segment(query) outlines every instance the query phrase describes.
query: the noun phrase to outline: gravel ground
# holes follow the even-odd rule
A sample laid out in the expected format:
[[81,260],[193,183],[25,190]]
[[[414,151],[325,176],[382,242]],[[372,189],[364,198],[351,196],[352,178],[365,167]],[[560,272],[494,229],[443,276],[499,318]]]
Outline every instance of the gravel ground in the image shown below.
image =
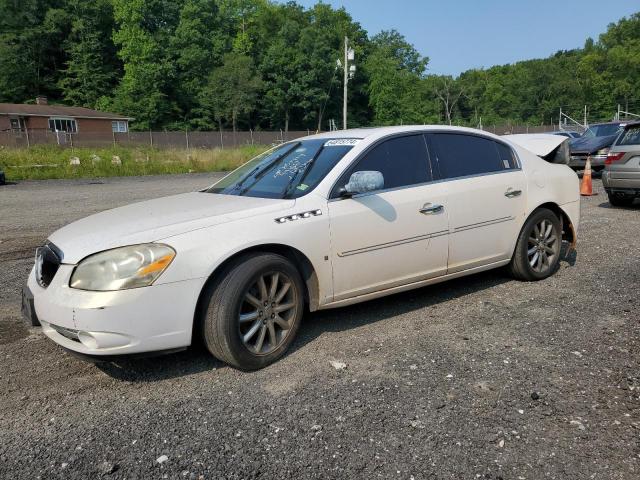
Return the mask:
[[640,299],[640,205],[626,209],[610,208],[599,181],[595,181],[596,196],[582,200],[583,219],[577,255],[566,258],[555,276],[539,284],[518,283],[495,271],[347,308],[307,315],[293,349],[282,361],[262,371],[247,374],[228,368],[197,349],[165,357],[98,365],[76,359],[20,321],[19,292],[32,264],[33,251],[53,229],[90,213],[142,199],[201,188],[212,182],[209,174],[184,176],[77,181],[27,182],[0,188],[0,478],[163,478],[182,479],[254,478],[543,479],[640,479]]

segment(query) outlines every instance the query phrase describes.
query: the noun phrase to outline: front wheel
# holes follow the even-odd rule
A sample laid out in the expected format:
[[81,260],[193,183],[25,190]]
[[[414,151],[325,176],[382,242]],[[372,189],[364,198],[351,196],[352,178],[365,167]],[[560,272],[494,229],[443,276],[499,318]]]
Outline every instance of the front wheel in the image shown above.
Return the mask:
[[519,236],[509,268],[512,275],[517,279],[525,281],[536,281],[545,279],[553,274],[559,262],[562,238],[562,233],[559,219],[552,211],[543,208],[536,211],[526,222]]
[[221,278],[211,284],[205,292],[205,310],[201,325],[204,342],[209,351],[217,358],[232,366],[244,370],[255,370],[265,367],[282,357],[294,339],[300,324],[304,309],[303,283],[297,270],[287,258],[279,255],[264,253],[242,257],[227,269]]

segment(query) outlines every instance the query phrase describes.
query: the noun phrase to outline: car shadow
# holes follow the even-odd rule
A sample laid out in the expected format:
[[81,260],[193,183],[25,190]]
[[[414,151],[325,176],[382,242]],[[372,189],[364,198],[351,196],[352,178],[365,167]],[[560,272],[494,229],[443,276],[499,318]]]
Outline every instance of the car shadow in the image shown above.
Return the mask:
[[635,202],[628,206],[614,206],[612,205],[608,202],[604,202],[598,205],[599,208],[609,209],[620,210],[640,210],[640,201],[636,200]]
[[[503,268],[480,273],[409,291],[396,294],[350,306],[306,314],[296,339],[289,350],[288,355],[302,349],[308,344],[327,332],[343,332],[379,322],[414,311],[437,306],[450,300],[459,299],[512,281],[516,289],[518,284]],[[210,355],[202,345],[198,344],[182,352],[148,358],[126,358],[116,361],[96,363],[96,367],[106,374],[115,379],[137,383],[154,382],[196,374],[224,367],[230,368]],[[564,243],[561,253],[561,261],[556,270],[563,265],[574,266],[577,258],[576,249],[569,251],[568,244]]]
[[117,380],[139,383],[149,383],[181,377],[213,370],[227,366],[210,355],[202,345],[195,345],[181,352],[144,358],[125,358],[108,362],[96,362],[95,366],[104,373]]

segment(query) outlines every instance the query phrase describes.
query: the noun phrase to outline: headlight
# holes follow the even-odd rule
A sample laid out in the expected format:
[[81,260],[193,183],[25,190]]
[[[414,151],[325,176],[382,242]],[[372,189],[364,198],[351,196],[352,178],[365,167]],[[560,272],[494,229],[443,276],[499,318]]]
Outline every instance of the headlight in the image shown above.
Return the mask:
[[151,285],[164,271],[172,261],[176,254],[172,248],[166,245],[158,244],[144,244],[113,249],[92,255],[81,261],[72,274],[70,282],[71,288],[93,291],[113,291],[143,287]]
[[603,148],[605,149],[598,150],[596,154],[598,156],[607,156],[610,150],[610,148]]

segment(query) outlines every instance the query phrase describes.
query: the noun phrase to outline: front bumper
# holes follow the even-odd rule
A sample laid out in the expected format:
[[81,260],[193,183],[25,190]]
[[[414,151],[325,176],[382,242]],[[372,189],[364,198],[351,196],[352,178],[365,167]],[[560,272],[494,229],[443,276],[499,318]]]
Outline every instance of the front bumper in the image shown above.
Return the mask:
[[114,292],[92,292],[72,289],[68,286],[73,266],[61,265],[52,282],[46,289],[37,284],[33,269],[29,277],[27,286],[33,296],[34,313],[41,324],[43,333],[52,340],[65,348],[84,355],[101,356],[125,355],[185,348],[190,345],[197,300],[205,279],[198,279]]
[[589,157],[591,160],[591,167],[604,167],[607,155],[591,155],[590,157],[587,155],[577,155],[571,154],[570,159],[569,166],[573,168],[583,169],[586,165],[587,158]]

